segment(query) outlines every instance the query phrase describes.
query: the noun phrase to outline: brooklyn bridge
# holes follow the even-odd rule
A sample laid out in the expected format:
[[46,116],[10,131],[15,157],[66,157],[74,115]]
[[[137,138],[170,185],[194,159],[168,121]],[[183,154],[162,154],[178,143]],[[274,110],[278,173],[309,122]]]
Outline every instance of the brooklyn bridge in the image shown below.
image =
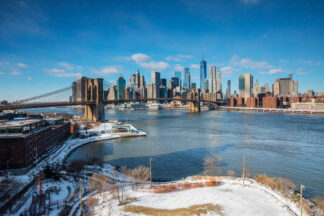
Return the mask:
[[188,92],[185,96],[181,96],[170,98],[151,98],[129,99],[125,99],[107,100],[104,96],[104,85],[106,88],[108,84],[104,82],[103,78],[94,78],[96,79],[87,78],[85,86],[85,101],[64,101],[42,102],[41,101],[35,102],[30,102],[36,100],[37,100],[66,91],[72,88],[71,86],[61,89],[37,96],[17,101],[12,103],[4,104],[0,105],[0,111],[7,110],[27,109],[34,108],[60,107],[69,106],[78,106],[82,105],[85,107],[84,114],[84,120],[89,121],[105,121],[105,116],[104,107],[108,104],[114,104],[134,102],[154,102],[173,101],[184,102],[189,104],[189,112],[201,112],[201,103],[205,103],[212,104],[219,106],[223,102],[216,100],[216,98],[213,99],[201,97],[200,89],[193,89]]

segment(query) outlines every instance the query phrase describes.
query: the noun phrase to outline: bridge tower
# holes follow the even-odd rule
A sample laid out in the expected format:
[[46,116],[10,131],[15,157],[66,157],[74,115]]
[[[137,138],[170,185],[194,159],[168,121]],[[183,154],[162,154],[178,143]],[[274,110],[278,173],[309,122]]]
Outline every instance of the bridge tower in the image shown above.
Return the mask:
[[103,121],[105,120],[104,107],[104,102],[103,104],[104,99],[103,84],[103,80],[102,78],[98,78],[94,79],[87,78],[85,84],[85,101],[88,102],[94,102],[96,103],[92,104],[85,105],[85,110],[84,119],[87,121],[95,121],[95,122],[99,121]]
[[193,89],[187,94],[187,98],[195,101],[190,101],[189,104],[189,111],[192,112],[199,112],[201,111],[200,106],[200,89]]

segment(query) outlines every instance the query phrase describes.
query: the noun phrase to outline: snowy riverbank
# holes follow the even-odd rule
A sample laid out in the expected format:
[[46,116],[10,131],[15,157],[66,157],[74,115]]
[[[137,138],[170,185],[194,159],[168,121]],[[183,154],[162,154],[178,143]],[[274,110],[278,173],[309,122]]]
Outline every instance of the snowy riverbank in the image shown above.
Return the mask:
[[[10,174],[7,181],[1,183],[3,187],[8,187],[8,192],[11,198],[16,196],[20,191],[27,189],[30,193],[24,193],[23,197],[17,197],[17,199],[30,202],[31,196],[31,191],[27,188],[36,180],[38,176],[40,171],[45,169],[45,165],[62,164],[67,156],[76,149],[81,146],[90,143],[99,141],[119,138],[126,137],[145,136],[146,134],[144,131],[136,129],[135,127],[129,124],[117,124],[120,125],[127,126],[130,130],[127,132],[117,132],[111,131],[116,123],[102,123],[102,124],[95,126],[91,129],[87,130],[83,129],[80,130],[80,138],[70,138],[65,141],[61,146],[56,149],[52,150],[48,154],[48,156],[38,162],[30,168],[26,168],[25,171],[22,170],[18,172],[24,174],[13,174],[15,173],[19,173],[15,171]],[[8,206],[8,199],[3,199],[4,201],[0,203],[0,208]],[[13,209],[17,208],[21,208],[19,203],[20,201],[12,203]]]
[[[295,203],[276,192],[258,183],[252,179],[245,180],[245,187],[242,183],[242,179],[229,177],[214,177],[214,181],[220,184],[209,184],[210,180],[202,179],[198,179],[194,177],[189,177],[183,180],[166,184],[171,189],[166,192],[160,188],[166,188],[161,184],[153,183],[152,188],[146,187],[141,189],[133,190],[132,187],[127,187],[125,194],[131,201],[124,205],[118,205],[118,201],[112,198],[111,192],[106,192],[101,195],[92,196],[97,200],[97,204],[92,207],[92,213],[95,215],[195,215],[191,213],[197,213],[197,215],[234,215],[249,216],[253,215],[264,216],[277,216],[300,215],[300,210]],[[305,211],[302,215],[307,215]],[[159,190],[153,189],[160,187]]]

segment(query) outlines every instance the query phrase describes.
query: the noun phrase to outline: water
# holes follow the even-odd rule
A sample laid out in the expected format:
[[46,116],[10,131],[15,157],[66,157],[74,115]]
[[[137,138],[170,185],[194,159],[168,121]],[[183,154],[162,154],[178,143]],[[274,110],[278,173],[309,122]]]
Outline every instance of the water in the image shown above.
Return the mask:
[[85,160],[96,158],[110,164],[132,168],[141,165],[149,166],[149,158],[152,157],[152,168],[153,180],[174,180],[201,173],[203,169],[203,161],[206,156],[222,157],[222,161],[216,175],[224,175],[229,170],[234,170],[239,176],[242,165],[242,157],[246,156],[246,166],[251,170],[251,174],[264,173],[272,177],[279,176],[289,178],[298,186],[303,183],[306,187],[305,194],[310,198],[324,193],[324,116],[316,116],[273,113],[248,113],[212,111],[192,114],[185,111],[173,110],[151,111],[128,111],[106,110],[106,118],[127,121],[131,123],[137,128],[142,129],[149,134],[145,137],[127,138],[98,142],[85,145],[74,151],[67,160]]

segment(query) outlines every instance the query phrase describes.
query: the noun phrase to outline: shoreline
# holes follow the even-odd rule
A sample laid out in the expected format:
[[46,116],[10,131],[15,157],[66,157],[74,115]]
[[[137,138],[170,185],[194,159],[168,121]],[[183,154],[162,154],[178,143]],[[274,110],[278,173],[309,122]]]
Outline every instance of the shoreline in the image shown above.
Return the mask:
[[295,110],[280,108],[274,109],[276,108],[260,108],[242,107],[229,107],[223,106],[219,108],[219,111],[239,112],[244,112],[249,113],[258,112],[277,113],[292,114],[305,115],[309,115],[324,116],[324,111],[311,111],[299,110]]

